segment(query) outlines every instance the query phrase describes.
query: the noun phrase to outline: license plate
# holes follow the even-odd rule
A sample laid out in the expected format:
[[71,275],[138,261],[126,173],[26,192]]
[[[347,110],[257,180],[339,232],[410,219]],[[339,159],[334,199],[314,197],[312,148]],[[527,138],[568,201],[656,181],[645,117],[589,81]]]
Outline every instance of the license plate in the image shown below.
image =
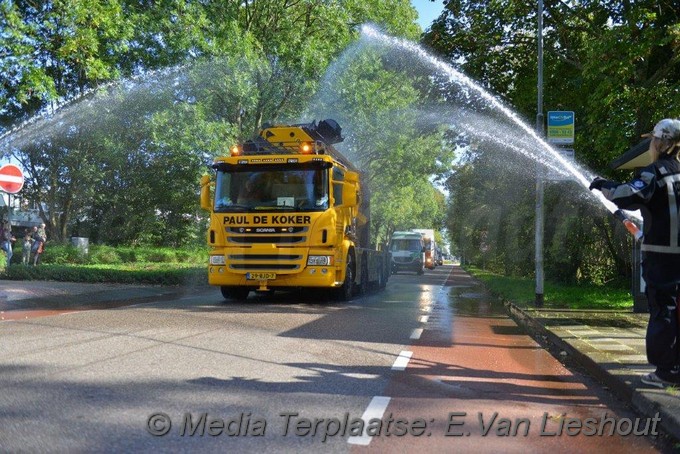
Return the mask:
[[246,279],[251,280],[271,280],[276,278],[276,273],[268,272],[253,272],[249,273],[246,273]]

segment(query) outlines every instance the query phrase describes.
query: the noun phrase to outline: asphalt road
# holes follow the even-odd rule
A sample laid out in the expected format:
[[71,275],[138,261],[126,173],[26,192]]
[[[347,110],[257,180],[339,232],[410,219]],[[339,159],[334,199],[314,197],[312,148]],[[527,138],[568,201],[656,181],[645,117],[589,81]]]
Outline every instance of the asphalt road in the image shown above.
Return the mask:
[[[461,269],[444,266],[420,276],[408,274],[393,276],[385,291],[372,293],[345,303],[330,301],[318,294],[251,295],[247,303],[223,302],[217,289],[201,289],[178,299],[1,322],[0,328],[0,451],[58,452],[221,451],[250,452],[387,451],[480,452],[654,452],[654,421],[638,421],[636,428],[645,435],[619,435],[636,424],[636,417],[590,380],[570,371],[519,329],[498,304],[486,296]],[[362,431],[374,416],[384,421],[371,427],[373,437]],[[584,424],[601,434],[584,434]]]

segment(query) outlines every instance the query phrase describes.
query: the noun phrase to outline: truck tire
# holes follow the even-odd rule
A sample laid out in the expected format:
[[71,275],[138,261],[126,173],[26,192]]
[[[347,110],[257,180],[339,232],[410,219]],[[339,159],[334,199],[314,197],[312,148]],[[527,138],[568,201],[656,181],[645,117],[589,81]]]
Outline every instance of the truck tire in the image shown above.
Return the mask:
[[426,268],[422,267],[418,269],[417,274],[419,275],[423,275],[425,273],[425,269]]
[[361,269],[361,282],[358,293],[362,295],[367,293],[369,289],[368,274],[368,268],[367,261],[365,258],[362,262]]
[[352,252],[350,251],[347,256],[346,265],[346,273],[342,286],[336,289],[336,298],[340,301],[348,301],[352,298],[354,283],[354,261]]
[[382,261],[379,261],[377,277],[377,289],[381,289],[385,288],[386,284],[384,272],[384,266]]
[[247,287],[239,287],[221,286],[220,288],[222,295],[226,300],[230,300],[245,301],[247,298],[250,291]]

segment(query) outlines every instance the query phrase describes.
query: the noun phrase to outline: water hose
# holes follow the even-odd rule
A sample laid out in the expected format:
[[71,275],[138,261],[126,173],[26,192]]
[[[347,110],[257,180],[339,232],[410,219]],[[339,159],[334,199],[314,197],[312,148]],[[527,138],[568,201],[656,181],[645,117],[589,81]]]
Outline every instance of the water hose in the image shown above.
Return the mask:
[[643,237],[643,233],[637,225],[620,209],[615,209],[615,205],[607,200],[601,193],[598,194],[603,202],[608,202],[610,206],[605,205],[610,211],[614,216],[617,220],[621,221],[630,234],[634,237],[636,241],[640,241]]
[[622,222],[625,227],[634,237],[638,242],[643,237],[643,233],[637,225],[627,217],[621,209],[616,210],[612,213],[616,218]]

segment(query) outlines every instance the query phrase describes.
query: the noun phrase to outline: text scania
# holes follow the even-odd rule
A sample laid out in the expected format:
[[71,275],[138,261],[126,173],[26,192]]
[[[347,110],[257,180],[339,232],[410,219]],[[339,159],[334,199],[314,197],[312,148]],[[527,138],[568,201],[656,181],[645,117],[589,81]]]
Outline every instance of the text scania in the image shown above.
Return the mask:
[[[311,224],[311,216],[307,215],[257,215],[252,217],[252,224],[284,224],[288,225],[293,224]],[[224,224],[239,225],[251,225],[251,220],[249,220],[247,216],[241,215],[234,216],[225,216],[223,222]]]

